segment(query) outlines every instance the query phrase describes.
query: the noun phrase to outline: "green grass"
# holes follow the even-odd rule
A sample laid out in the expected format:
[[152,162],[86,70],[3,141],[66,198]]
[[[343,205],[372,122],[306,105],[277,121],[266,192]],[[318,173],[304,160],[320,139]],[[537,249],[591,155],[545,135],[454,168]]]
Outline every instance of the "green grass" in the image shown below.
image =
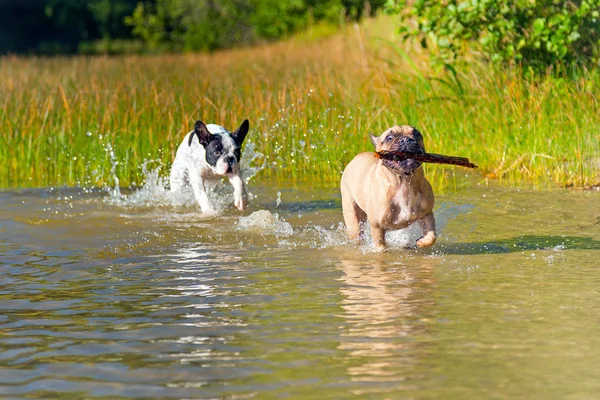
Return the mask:
[[[111,181],[110,147],[118,163],[117,173],[123,186],[140,183],[143,160],[159,160],[167,171],[179,143],[197,119],[234,128],[246,117],[252,122],[249,138],[265,156],[266,167],[257,178],[289,186],[301,182],[336,186],[345,164],[358,152],[371,150],[367,132],[379,133],[394,124],[411,124],[423,131],[427,151],[467,157],[478,164],[480,179],[500,179],[509,184],[526,183],[589,186],[600,182],[600,75],[596,72],[581,72],[572,80],[549,77],[526,79],[518,69],[495,70],[476,64],[458,73],[459,86],[450,75],[433,75],[427,66],[426,55],[411,47],[397,49],[387,41],[398,39],[386,18],[347,28],[346,32],[311,43],[298,39],[267,46],[216,53],[149,56],[48,58],[6,57],[0,59],[0,187],[75,185],[103,185]],[[427,165],[427,175],[438,189],[452,181],[454,168]]]

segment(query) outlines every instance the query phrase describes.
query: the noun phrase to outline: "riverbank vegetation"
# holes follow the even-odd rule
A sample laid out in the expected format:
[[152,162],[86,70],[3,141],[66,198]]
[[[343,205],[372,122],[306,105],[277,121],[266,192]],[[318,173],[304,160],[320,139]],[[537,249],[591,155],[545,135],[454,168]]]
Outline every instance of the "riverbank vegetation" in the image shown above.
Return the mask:
[[[302,182],[337,185],[344,165],[358,152],[371,150],[367,132],[379,133],[393,124],[412,124],[423,132],[428,152],[468,157],[481,167],[474,172],[481,179],[500,179],[507,183],[528,182],[564,186],[590,186],[600,182],[600,77],[597,71],[585,69],[546,72],[533,76],[523,73],[522,66],[491,65],[473,56],[468,68],[432,70],[429,51],[409,43],[399,43],[394,17],[380,17],[360,24],[351,24],[335,35],[314,41],[309,31],[284,42],[206,54],[175,54],[109,57],[3,57],[0,61],[0,187],[72,185],[99,186],[110,184],[115,172],[123,186],[141,183],[143,161],[152,160],[166,173],[179,143],[197,118],[234,128],[246,117],[252,122],[248,139],[263,156],[259,161],[265,166],[256,179],[290,185]],[[438,188],[453,180],[454,168],[426,165],[427,174]]]

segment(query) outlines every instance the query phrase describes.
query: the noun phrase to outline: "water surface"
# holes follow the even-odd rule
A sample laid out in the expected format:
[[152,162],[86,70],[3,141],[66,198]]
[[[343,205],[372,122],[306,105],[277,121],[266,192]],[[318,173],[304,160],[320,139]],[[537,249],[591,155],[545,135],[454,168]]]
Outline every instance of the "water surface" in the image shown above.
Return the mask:
[[[225,207],[229,194],[221,194],[223,216],[205,219],[189,198],[176,202],[158,188],[124,194],[76,189],[43,189],[0,192],[0,396],[4,398],[43,397],[88,398],[286,398],[303,399],[375,398],[454,399],[483,398],[575,399],[596,398],[600,388],[600,192],[533,191],[472,185],[437,197],[436,215],[440,226],[440,239],[431,250],[404,249],[418,237],[418,230],[391,235],[392,250],[382,254],[372,253],[369,244],[358,246],[345,242],[338,190],[251,188],[255,196],[247,213]],[[256,210],[268,210],[277,216],[269,221],[248,217]]]

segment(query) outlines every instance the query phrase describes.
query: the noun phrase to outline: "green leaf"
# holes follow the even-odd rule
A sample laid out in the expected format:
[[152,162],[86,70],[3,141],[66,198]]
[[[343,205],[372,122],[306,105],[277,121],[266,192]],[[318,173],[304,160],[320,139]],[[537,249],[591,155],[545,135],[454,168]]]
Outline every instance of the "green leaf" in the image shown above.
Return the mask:
[[543,18],[538,18],[534,20],[533,25],[534,33],[538,35],[539,35],[543,32],[545,24],[545,19]]
[[573,42],[577,40],[581,37],[580,33],[577,31],[572,31],[568,38],[569,42]]

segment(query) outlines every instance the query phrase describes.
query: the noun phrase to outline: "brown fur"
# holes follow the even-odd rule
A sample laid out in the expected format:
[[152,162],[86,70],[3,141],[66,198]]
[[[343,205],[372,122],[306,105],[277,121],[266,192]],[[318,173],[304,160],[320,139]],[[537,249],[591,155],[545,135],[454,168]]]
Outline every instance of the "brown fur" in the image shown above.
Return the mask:
[[[385,231],[406,228],[417,220],[421,224],[424,234],[415,244],[419,247],[432,246],[436,239],[434,214],[433,216],[434,196],[431,186],[424,176],[423,169],[420,165],[411,172],[398,167],[386,165],[386,161],[376,157],[373,152],[359,154],[345,167],[341,180],[342,208],[348,236],[352,241],[358,239],[360,234],[360,223],[368,221],[371,227],[371,232],[376,248],[383,251],[386,247],[385,240]],[[417,130],[409,126],[395,126],[385,131],[380,137],[370,136],[377,151],[393,151],[398,149],[402,137],[410,138],[424,151],[422,136]],[[391,135],[389,140],[384,140]]]

